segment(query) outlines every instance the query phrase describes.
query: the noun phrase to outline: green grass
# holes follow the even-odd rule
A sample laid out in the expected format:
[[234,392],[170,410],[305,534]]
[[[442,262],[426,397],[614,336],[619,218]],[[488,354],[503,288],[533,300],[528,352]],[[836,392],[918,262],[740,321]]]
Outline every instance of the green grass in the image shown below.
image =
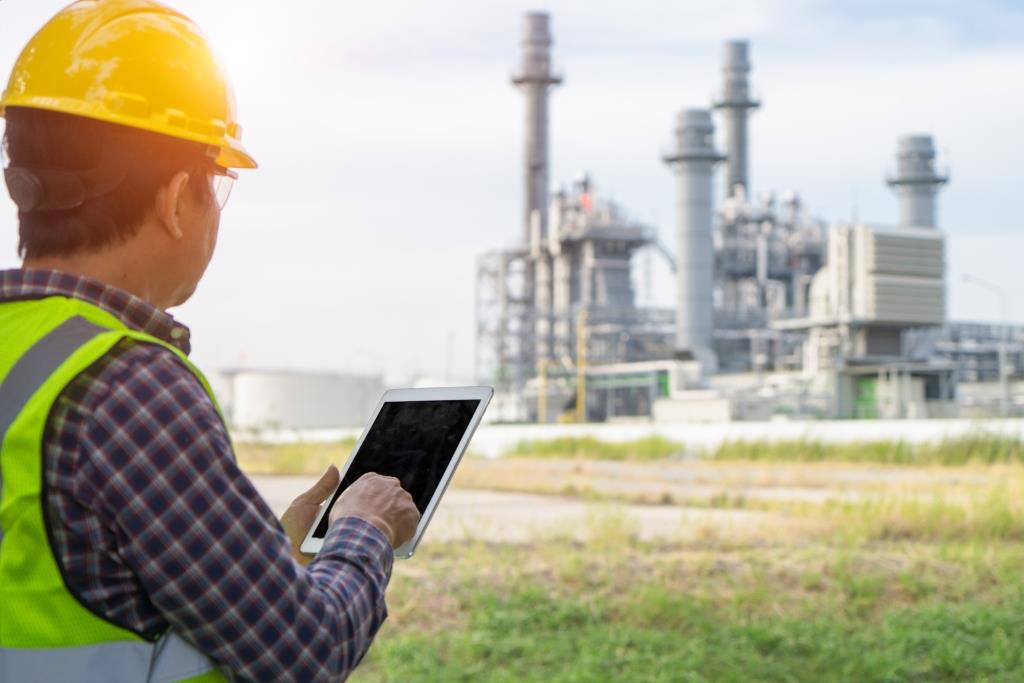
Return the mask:
[[725,461],[812,462],[844,462],[904,465],[937,465],[952,466],[970,464],[995,464],[1024,463],[1024,440],[992,434],[977,433],[928,443],[912,444],[900,441],[866,441],[842,443],[827,443],[813,440],[745,441],[741,440],[724,443],[706,455],[709,459]]
[[[876,624],[867,625],[833,616],[804,619],[761,619],[722,621],[703,608],[677,596],[663,595],[654,609],[672,609],[667,623],[632,624],[619,613],[626,607],[578,599],[553,601],[534,588],[509,595],[482,595],[467,627],[436,637],[412,633],[383,642],[376,653],[380,681],[416,681],[444,683],[541,681],[551,683],[630,681],[648,683],[694,681],[921,681],[1020,680],[1024,675],[1024,651],[1018,645],[1024,637],[1024,599],[1000,605],[942,605],[894,610]],[[628,607],[638,611],[649,607],[643,602]]]
[[617,442],[606,441],[585,435],[584,437],[562,437],[546,440],[523,440],[502,455],[509,457],[545,458],[569,458],[623,461],[644,461],[664,459],[682,454],[682,445],[659,436],[649,436],[629,441]]
[[[1024,440],[981,432],[929,443],[915,444],[889,440],[828,443],[816,440],[744,440],[728,441],[706,452],[690,449],[707,460],[730,461],[801,462],[840,462],[906,465],[945,465],[1024,463]],[[648,461],[677,457],[688,452],[685,445],[659,436],[650,436],[626,442],[611,442],[592,437],[565,437],[553,439],[521,441],[503,455],[509,457],[552,458],[624,461]]]
[[[613,553],[582,546],[567,554],[564,547],[535,546],[528,548],[453,546],[435,548],[428,576],[401,577],[403,566],[397,567],[400,614],[388,623],[353,681],[372,683],[407,681],[430,683],[541,681],[555,683],[718,681],[1024,681],[1024,592],[1020,579],[1024,556],[1016,546],[938,545],[911,554],[894,545],[820,548],[812,552],[750,549],[726,556],[718,552],[660,557],[655,548],[627,541]],[[453,604],[438,611],[429,602],[438,595],[429,591],[446,591]]]
[[[590,436],[521,441],[504,453],[505,457],[623,461],[654,461],[676,458],[688,453],[713,461],[815,462],[839,462],[908,465],[1024,464],[1024,440],[981,433],[929,443],[914,444],[898,441],[869,441],[842,443],[828,443],[812,440],[741,440],[726,442],[706,452],[688,448],[683,444],[655,435],[622,442],[607,441]],[[241,443],[235,446],[242,469],[252,474],[320,474],[330,463],[342,464],[354,445],[355,438],[333,443],[301,443],[287,444]]]

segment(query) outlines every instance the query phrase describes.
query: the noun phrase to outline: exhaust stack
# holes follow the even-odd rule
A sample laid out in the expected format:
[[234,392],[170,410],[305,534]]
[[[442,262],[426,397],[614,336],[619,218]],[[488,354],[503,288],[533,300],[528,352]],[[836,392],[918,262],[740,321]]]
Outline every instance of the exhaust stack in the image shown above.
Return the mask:
[[532,12],[525,15],[521,65],[512,78],[512,83],[524,93],[526,102],[526,113],[524,163],[524,198],[523,217],[524,243],[529,244],[531,237],[531,223],[534,212],[539,212],[541,237],[547,237],[548,191],[549,186],[548,175],[548,94],[550,87],[561,83],[563,78],[552,73],[550,51],[552,43],[549,14],[542,12]]
[[713,104],[714,108],[722,112],[726,130],[727,160],[727,174],[726,197],[733,197],[737,192],[737,186],[741,186],[747,197],[751,197],[748,172],[748,113],[760,106],[760,102],[753,99],[749,91],[748,75],[751,69],[748,53],[749,43],[743,39],[725,43],[723,71],[724,80],[721,96]]
[[704,109],[688,109],[678,113],[675,149],[663,158],[672,167],[677,177],[677,244],[676,267],[677,290],[676,325],[676,354],[678,358],[699,360],[705,373],[714,372],[716,363],[712,346],[713,324],[713,277],[714,255],[712,239],[713,194],[713,167],[724,158],[713,147],[713,125],[710,112]]
[[937,227],[936,212],[936,197],[939,188],[949,180],[948,176],[939,174],[935,168],[935,152],[932,135],[904,135],[898,140],[897,165],[896,175],[887,178],[887,184],[895,190],[899,198],[900,206],[900,225],[906,227]]

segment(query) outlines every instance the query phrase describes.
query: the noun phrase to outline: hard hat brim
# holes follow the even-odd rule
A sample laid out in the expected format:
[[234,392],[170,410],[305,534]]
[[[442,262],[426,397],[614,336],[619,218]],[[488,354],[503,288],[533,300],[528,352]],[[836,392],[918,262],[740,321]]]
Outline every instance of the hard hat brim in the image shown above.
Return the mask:
[[34,96],[17,98],[5,97],[0,103],[0,117],[4,116],[6,108],[12,106],[53,111],[74,115],[147,131],[178,139],[209,145],[218,149],[216,163],[224,168],[253,169],[258,167],[257,163],[238,140],[227,137],[212,136],[171,127],[166,122],[158,120],[141,120],[136,117],[119,115],[105,107],[99,106],[73,99]]

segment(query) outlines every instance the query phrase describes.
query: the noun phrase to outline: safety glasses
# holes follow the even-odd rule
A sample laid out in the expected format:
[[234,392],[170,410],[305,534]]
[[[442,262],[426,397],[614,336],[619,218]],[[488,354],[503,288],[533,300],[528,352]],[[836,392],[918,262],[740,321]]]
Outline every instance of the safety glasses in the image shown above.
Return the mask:
[[237,178],[237,173],[229,169],[218,166],[215,166],[212,172],[212,192],[220,210],[223,210],[230,196],[234,183]]

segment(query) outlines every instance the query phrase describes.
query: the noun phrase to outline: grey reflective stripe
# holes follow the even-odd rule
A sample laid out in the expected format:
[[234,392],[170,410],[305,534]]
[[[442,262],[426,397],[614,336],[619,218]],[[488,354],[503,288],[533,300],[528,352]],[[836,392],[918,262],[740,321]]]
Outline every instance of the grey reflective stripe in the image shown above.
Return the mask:
[[177,635],[169,634],[155,644],[141,641],[124,641],[101,643],[77,647],[26,649],[0,648],[0,681],[52,681],[60,683],[173,683],[209,672],[213,669],[209,660]]
[[[4,442],[8,429],[35,393],[58,368],[80,347],[106,330],[80,316],[75,316],[63,322],[35,343],[16,361],[0,385],[0,448]],[[2,470],[0,472],[0,493],[3,488]]]
[[0,444],[2,444],[10,425],[35,393],[58,368],[80,347],[106,330],[80,316],[75,316],[63,322],[29,348],[12,367],[0,385]]
[[171,632],[159,640],[154,647],[154,655],[147,683],[170,683],[209,672],[214,669],[212,662],[207,657],[192,646],[175,633]]

